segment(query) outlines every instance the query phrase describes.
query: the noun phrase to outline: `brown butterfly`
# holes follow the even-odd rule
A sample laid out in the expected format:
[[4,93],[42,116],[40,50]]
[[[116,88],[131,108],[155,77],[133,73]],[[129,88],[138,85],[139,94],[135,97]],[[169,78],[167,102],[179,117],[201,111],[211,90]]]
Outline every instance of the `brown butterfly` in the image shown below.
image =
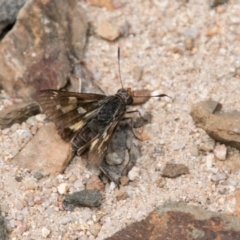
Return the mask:
[[[63,140],[71,143],[73,149],[79,155],[88,149],[88,159],[91,164],[100,166],[106,154],[109,143],[117,126],[127,112],[127,107],[133,103],[133,92],[130,88],[128,89],[120,88],[115,95],[109,96],[99,94],[70,92],[54,90],[43,90],[38,93],[37,99],[42,108],[43,111],[50,120],[54,122],[59,133]],[[167,96],[164,93],[153,97],[162,97]],[[118,48],[118,61],[120,57],[120,51]]]

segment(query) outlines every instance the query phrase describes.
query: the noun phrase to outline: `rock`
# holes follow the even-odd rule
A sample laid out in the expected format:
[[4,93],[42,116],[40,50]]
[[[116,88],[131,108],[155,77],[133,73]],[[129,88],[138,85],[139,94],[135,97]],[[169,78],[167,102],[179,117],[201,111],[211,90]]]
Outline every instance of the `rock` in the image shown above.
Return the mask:
[[61,183],[57,188],[57,189],[60,195],[61,194],[66,194],[69,188],[68,183]]
[[230,146],[240,149],[240,112],[236,111],[225,113],[218,112],[221,108],[222,105],[216,102],[209,100],[210,101],[201,102],[193,106],[191,113],[191,115],[197,126],[202,128],[206,131],[209,136],[215,140]]
[[210,153],[206,156],[206,166],[207,170],[211,169],[214,164],[214,154]]
[[192,51],[194,47],[194,39],[190,37],[185,37],[184,41],[184,45],[186,50]]
[[117,232],[112,236],[107,238],[107,240],[112,240],[125,239],[132,240],[139,239],[137,240],[154,239],[170,239],[168,240],[182,239],[186,240],[201,239],[213,240],[218,239],[231,240],[240,239],[240,226],[239,224],[240,218],[235,216],[230,216],[218,213],[207,211],[199,207],[188,205],[182,202],[177,203],[175,202],[167,202],[152,212],[144,219],[138,222],[133,223]]
[[28,0],[3,0],[1,1],[0,14],[0,39],[2,38],[7,31],[8,30],[10,29],[16,20],[16,19],[18,12],[27,1]]
[[8,108],[1,111],[0,112],[0,127],[1,129],[10,127],[12,125],[16,123],[21,123],[28,119],[29,117],[34,115],[40,113],[40,108],[38,104],[34,102],[30,103],[21,103],[15,104]]
[[104,7],[109,10],[113,10],[115,9],[113,4],[113,0],[88,0],[89,3],[94,6],[100,7]]
[[0,212],[0,239],[3,240],[7,240],[8,239],[7,236],[7,232],[6,227],[4,223],[4,219],[1,214],[1,210]]
[[115,194],[116,196],[117,201],[119,201],[127,199],[129,196],[127,192],[121,189],[117,190]]
[[217,102],[212,100],[207,100],[209,101],[203,101],[196,104],[192,107],[190,114],[192,117],[197,127],[203,128],[205,126],[206,122],[210,115],[218,111],[222,108],[222,106],[221,104]]
[[120,158],[124,160],[121,164],[115,165],[109,165],[105,158],[100,167],[101,171],[112,181],[116,183],[116,185],[119,185],[120,178],[125,175],[125,177],[135,164],[137,160],[140,156],[141,155],[140,146],[136,144],[135,143],[133,139],[135,139],[134,138],[130,125],[126,122],[122,121],[119,125],[117,129],[115,131],[112,138],[107,150],[107,155],[115,152],[119,157]]
[[58,134],[53,123],[49,123],[41,128],[33,138],[27,144],[22,150],[22,151],[15,156],[12,161],[13,164],[23,168],[32,169],[30,170],[56,174],[62,173],[65,168],[73,156],[73,152],[70,145],[62,140]]
[[121,29],[118,27],[112,24],[110,21],[104,20],[105,21],[100,21],[97,25],[96,30],[96,34],[100,37],[104,39],[109,41],[113,41],[120,37],[121,33]]
[[33,178],[36,178],[38,180],[42,179],[44,176],[43,174],[39,172],[35,172],[33,176],[35,177]]
[[228,0],[208,0],[208,3],[211,8],[212,6],[212,8],[222,4],[224,4],[228,2]]
[[177,164],[167,163],[165,167],[162,172],[162,176],[164,177],[175,178],[181,175],[188,174],[189,172],[189,171],[188,167],[183,164]]
[[128,175],[129,180],[133,181],[137,179],[139,176],[140,169],[139,168],[134,166],[129,172]]
[[33,190],[37,189],[38,185],[35,178],[26,178],[28,179],[24,179],[24,186],[26,190]]
[[100,191],[104,191],[105,187],[104,183],[100,180],[98,176],[94,175],[92,175],[88,180],[86,185],[86,189],[91,190],[91,189],[95,189]]
[[106,160],[107,164],[112,165],[117,165],[122,163],[124,159],[120,158],[117,154],[116,152],[112,152],[114,153],[110,153],[106,155]]
[[232,152],[234,153],[230,153],[227,157],[226,161],[217,161],[216,160],[215,165],[218,169],[222,169],[223,170],[227,168],[228,169],[234,173],[238,172],[239,170],[240,172],[240,163],[239,158],[240,160],[240,153],[238,152]]
[[43,238],[47,238],[48,236],[51,232],[47,227],[43,227],[41,230],[41,234]]
[[211,180],[214,182],[216,182],[227,179],[227,174],[223,172],[217,172],[216,174],[211,177]]
[[65,198],[63,202],[63,205],[66,210],[70,210],[70,211],[74,209],[74,207],[91,207],[89,208],[97,207],[101,205],[101,201],[102,197],[100,191],[98,190],[84,190],[70,194],[68,194]]
[[205,152],[210,152],[214,150],[215,146],[215,141],[213,139],[209,139],[203,142],[199,145],[199,149]]
[[143,67],[138,65],[136,65],[135,67],[134,65],[133,72],[133,76],[136,81],[140,81],[142,77],[143,73]]
[[215,147],[214,152],[215,157],[220,160],[224,160],[222,161],[226,160],[227,152],[227,147],[223,144],[221,145],[219,145]]
[[76,56],[80,60],[82,60],[83,52],[85,47],[87,31],[87,23],[86,16],[77,4],[77,0],[53,0],[51,1],[39,0],[28,1],[20,11],[13,29],[8,33],[0,43],[0,62],[1,74],[0,83],[3,88],[10,96],[19,97],[25,99],[33,99],[37,91],[48,88],[57,89],[64,87],[67,82],[69,74],[72,69],[72,64],[68,54]]
[[99,233],[102,227],[101,224],[97,223],[95,223],[91,225],[89,230],[93,236],[97,237],[98,233]]
[[120,182],[122,186],[124,186],[128,185],[130,179],[126,176],[122,176],[120,179]]

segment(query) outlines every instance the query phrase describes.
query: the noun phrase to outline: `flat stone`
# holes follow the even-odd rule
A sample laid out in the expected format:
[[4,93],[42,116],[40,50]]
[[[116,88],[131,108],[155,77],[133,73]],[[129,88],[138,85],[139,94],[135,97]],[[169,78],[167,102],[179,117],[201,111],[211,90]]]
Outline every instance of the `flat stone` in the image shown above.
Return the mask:
[[191,111],[191,115],[197,127],[203,128],[207,133],[210,137],[217,141],[236,148],[240,150],[240,112],[236,111],[228,112],[219,112],[222,106],[221,104],[211,100],[205,101],[194,105]]
[[120,37],[121,33],[121,29],[117,26],[113,25],[110,21],[104,20],[105,21],[100,21],[97,26],[96,32],[98,36],[106,40],[113,41]]
[[177,164],[167,163],[165,167],[162,172],[162,176],[164,177],[175,178],[181,175],[188,174],[189,172],[189,171],[188,167],[183,164]]
[[190,114],[192,117],[197,127],[203,128],[205,126],[206,122],[210,115],[218,111],[222,108],[222,105],[219,103],[215,101],[211,100],[206,100],[208,101],[203,101],[193,105]]
[[91,207],[89,208],[97,207],[101,205],[101,202],[102,196],[99,190],[84,190],[70,194],[66,196],[63,202],[63,205],[66,210],[73,210],[74,207]]
[[141,221],[133,223],[106,239],[109,240],[117,240],[122,239],[133,240],[137,239],[142,240],[150,239],[155,240],[169,239],[170,240],[181,239],[188,240],[201,239],[214,240],[218,239],[227,240],[233,240],[240,239],[240,217],[229,216],[219,213],[212,212],[204,210],[202,208],[185,204],[181,202],[170,202],[158,207],[158,208],[149,214],[148,217]]
[[41,128],[37,133],[26,145],[22,150],[22,151],[15,156],[12,161],[12,164],[16,165],[22,168],[26,168],[35,171],[44,172],[54,174],[58,174],[64,171],[65,167],[67,166],[73,155],[73,152],[70,144],[65,142],[61,138],[58,134],[53,123],[49,123]]

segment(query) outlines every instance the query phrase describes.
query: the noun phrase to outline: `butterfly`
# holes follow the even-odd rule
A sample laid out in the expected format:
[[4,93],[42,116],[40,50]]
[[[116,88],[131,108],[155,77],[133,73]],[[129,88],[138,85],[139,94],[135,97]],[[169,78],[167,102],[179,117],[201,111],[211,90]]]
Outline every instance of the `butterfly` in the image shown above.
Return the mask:
[[[81,155],[84,151],[88,149],[88,160],[90,164],[100,166],[106,154],[109,142],[110,142],[114,132],[120,122],[124,117],[127,112],[128,106],[133,104],[134,93],[130,88],[126,89],[122,87],[115,95],[107,96],[102,94],[86,93],[71,92],[56,90],[43,90],[38,92],[37,99],[43,111],[51,121],[55,123],[58,132],[62,139],[71,143],[72,149],[76,151],[77,155]],[[161,94],[154,97],[162,97],[167,96],[166,94]],[[120,54],[118,49],[118,58]]]

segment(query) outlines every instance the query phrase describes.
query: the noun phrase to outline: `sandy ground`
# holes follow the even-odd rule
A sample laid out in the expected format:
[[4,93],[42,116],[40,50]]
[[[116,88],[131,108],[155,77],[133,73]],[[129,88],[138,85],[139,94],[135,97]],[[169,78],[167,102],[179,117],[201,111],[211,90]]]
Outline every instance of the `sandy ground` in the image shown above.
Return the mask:
[[[58,205],[59,195],[57,188],[63,182],[68,184],[70,192],[81,190],[83,186],[82,179],[89,177],[91,173],[85,168],[85,164],[78,159],[73,160],[64,173],[53,179],[47,176],[36,182],[33,178],[33,174],[25,169],[18,170],[7,164],[11,157],[5,149],[9,147],[14,129],[4,130],[0,133],[0,143],[2,151],[0,158],[0,207],[6,220],[13,239],[46,239],[79,239],[104,239],[129,224],[142,219],[157,206],[169,200],[184,201],[190,204],[201,206],[205,209],[233,214],[236,201],[234,193],[239,187],[240,171],[233,173],[226,169],[226,178],[219,185],[211,181],[211,177],[215,172],[207,170],[206,163],[208,152],[199,152],[200,144],[208,141],[208,137],[203,130],[196,128],[189,113],[194,103],[211,98],[222,103],[225,111],[240,110],[239,98],[240,94],[239,68],[240,64],[240,5],[233,1],[227,5],[214,9],[210,9],[206,1],[191,0],[185,5],[178,1],[138,1],[134,0],[127,3],[120,8],[112,12],[103,9],[90,6],[84,1],[78,2],[86,11],[89,20],[94,25],[106,18],[118,26],[126,26],[127,21],[130,25],[130,35],[111,43],[94,35],[90,36],[85,59],[88,66],[93,72],[97,82],[106,93],[114,95],[121,86],[118,76],[117,61],[117,47],[121,46],[121,71],[124,87],[130,87],[134,89],[147,89],[156,93],[165,93],[173,97],[173,101],[166,98],[161,100],[153,98],[138,108],[143,111],[152,113],[153,117],[152,123],[144,126],[144,133],[150,138],[142,143],[142,156],[137,162],[136,166],[139,173],[136,179],[123,188],[130,196],[125,200],[117,201],[115,196],[116,186],[112,183],[106,185],[105,196],[102,206],[97,209],[76,208],[73,212],[62,211]],[[167,162],[184,164],[189,167],[191,173],[174,179],[163,179],[164,187],[159,187],[161,170]],[[143,68],[143,74],[140,80],[133,79],[136,68]],[[24,123],[17,129],[30,129],[30,124]],[[23,181],[18,182],[14,179],[17,175],[22,175]],[[36,184],[32,191],[28,184]],[[35,119],[35,125],[42,125]]]

